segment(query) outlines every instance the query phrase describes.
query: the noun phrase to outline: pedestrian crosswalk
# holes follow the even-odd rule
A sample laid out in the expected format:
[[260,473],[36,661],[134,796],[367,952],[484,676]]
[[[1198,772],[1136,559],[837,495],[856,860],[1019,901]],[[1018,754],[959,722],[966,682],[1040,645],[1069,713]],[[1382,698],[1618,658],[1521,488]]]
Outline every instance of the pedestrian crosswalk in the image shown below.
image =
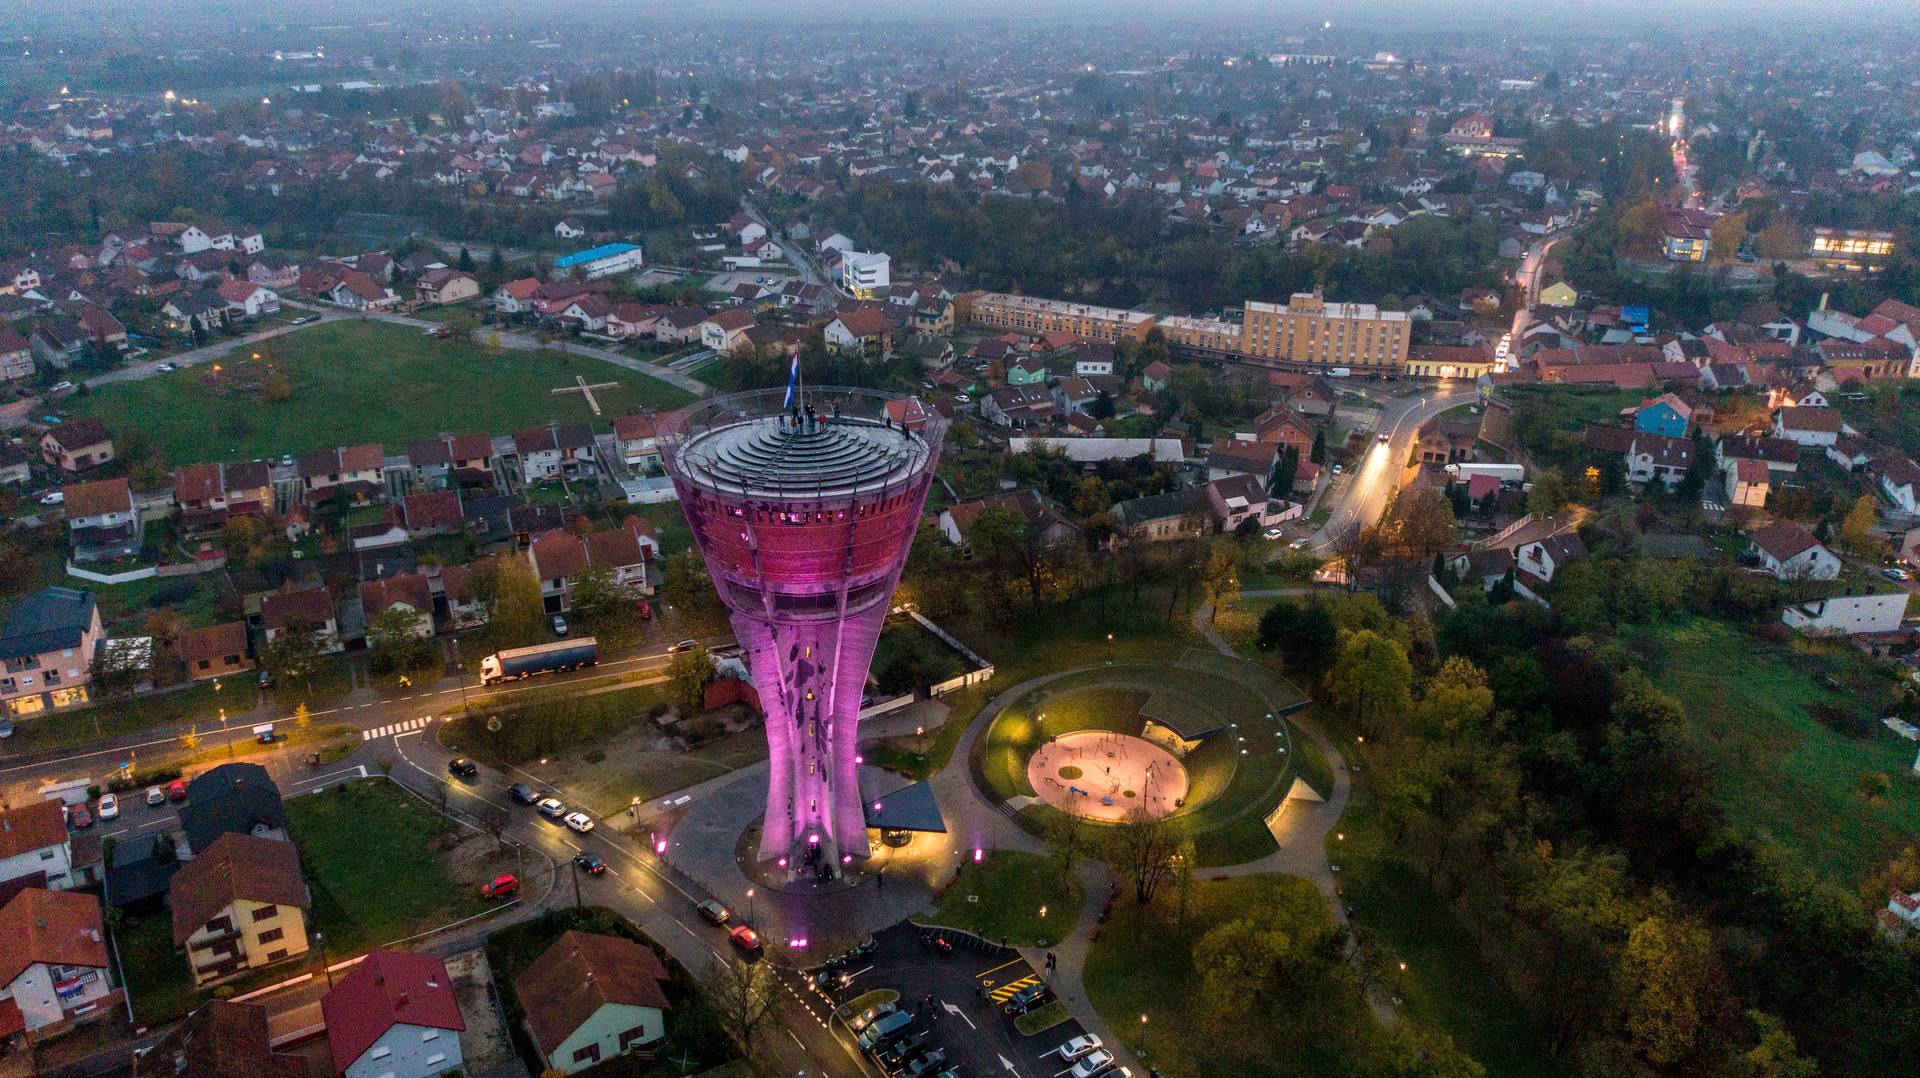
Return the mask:
[[362,741],[368,741],[406,733],[420,729],[432,723],[432,718],[428,716],[362,731]]
[[1040,979],[1037,975],[1030,975],[991,988],[988,993],[989,997],[996,1003],[1004,1003],[1022,989],[1038,983]]

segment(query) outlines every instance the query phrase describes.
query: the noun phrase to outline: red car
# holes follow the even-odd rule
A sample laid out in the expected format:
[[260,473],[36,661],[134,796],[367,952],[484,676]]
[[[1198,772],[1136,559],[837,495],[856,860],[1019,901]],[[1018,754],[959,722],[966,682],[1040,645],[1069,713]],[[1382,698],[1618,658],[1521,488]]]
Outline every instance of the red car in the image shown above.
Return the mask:
[[71,807],[68,818],[68,824],[75,829],[84,829],[92,826],[94,819],[87,807],[83,805]]
[[520,882],[514,874],[505,873],[482,885],[480,889],[482,896],[491,898],[507,896],[517,892],[520,886]]
[[756,931],[749,927],[742,925],[731,930],[728,937],[734,945],[744,953],[749,954],[759,954],[762,949],[762,943]]
[[640,619],[651,619],[653,615],[649,602],[645,600],[641,600],[636,603],[636,610]]
[[170,801],[184,801],[187,797],[187,784],[182,780],[174,780],[167,786],[167,795]]

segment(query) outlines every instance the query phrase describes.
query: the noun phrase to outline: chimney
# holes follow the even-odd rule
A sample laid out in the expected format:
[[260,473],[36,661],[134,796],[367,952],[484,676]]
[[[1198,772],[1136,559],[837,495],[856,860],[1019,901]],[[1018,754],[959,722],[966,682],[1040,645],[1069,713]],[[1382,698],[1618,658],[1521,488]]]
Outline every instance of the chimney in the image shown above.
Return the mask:
[[1825,311],[1828,307],[1830,293],[1826,292],[1822,292],[1819,301],[1817,311]]

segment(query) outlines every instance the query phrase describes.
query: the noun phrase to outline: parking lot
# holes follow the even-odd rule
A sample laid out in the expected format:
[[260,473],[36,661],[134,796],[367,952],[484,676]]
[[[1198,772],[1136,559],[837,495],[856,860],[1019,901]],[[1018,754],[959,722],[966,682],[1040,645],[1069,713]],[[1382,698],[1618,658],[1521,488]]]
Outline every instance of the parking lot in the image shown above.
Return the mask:
[[[874,951],[845,965],[845,983],[820,987],[840,1011],[833,1022],[838,1035],[853,1037],[849,1024],[858,1017],[843,1006],[870,991],[889,989],[899,992],[897,1007],[913,1016],[887,1039],[916,1045],[906,1060],[883,1065],[876,1052],[867,1055],[872,1070],[885,1074],[913,1073],[914,1059],[940,1050],[945,1059],[919,1073],[932,1077],[950,1068],[973,1078],[1012,1074],[1016,1078],[1066,1078],[1074,1063],[1059,1056],[1059,1047],[1086,1032],[1072,1017],[1031,1036],[1021,1034],[1004,1005],[1024,990],[1034,992],[1045,978],[1016,951],[960,933],[935,933],[904,923],[877,934]],[[1127,1072],[1115,1066],[1092,1072],[1106,1078],[1119,1078]]]

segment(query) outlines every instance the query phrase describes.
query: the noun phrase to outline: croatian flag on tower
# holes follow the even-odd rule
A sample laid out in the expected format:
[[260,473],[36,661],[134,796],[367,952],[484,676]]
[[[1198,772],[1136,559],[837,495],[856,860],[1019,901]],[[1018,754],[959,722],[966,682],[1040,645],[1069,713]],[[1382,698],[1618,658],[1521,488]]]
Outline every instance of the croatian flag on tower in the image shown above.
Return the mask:
[[790,369],[789,382],[786,393],[783,409],[791,408],[793,401],[795,388],[800,368],[797,352],[792,358]]

